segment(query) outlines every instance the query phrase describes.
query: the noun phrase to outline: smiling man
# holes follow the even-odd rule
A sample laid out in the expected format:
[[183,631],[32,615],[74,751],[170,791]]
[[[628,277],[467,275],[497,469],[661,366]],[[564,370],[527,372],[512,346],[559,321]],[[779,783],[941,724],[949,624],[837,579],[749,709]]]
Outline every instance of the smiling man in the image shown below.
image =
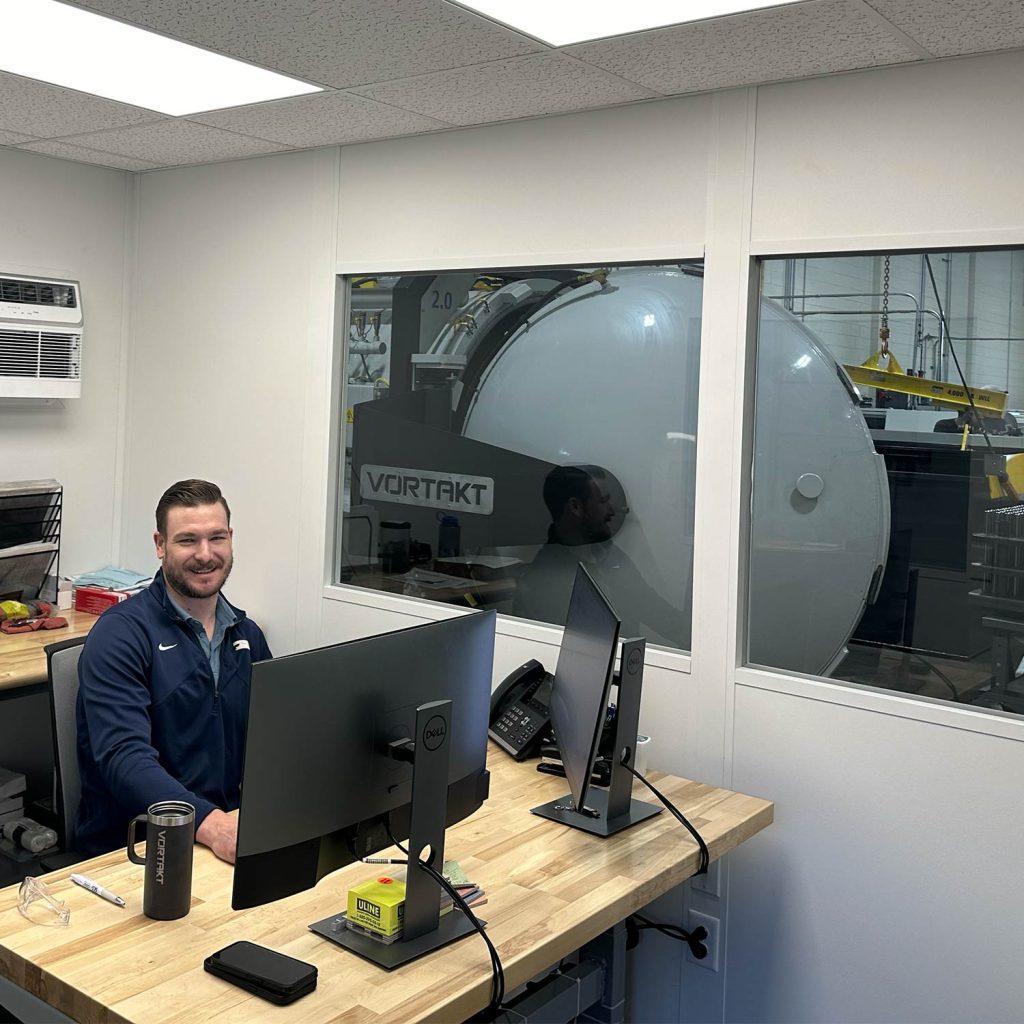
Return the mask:
[[75,845],[79,852],[90,855],[125,845],[128,822],[158,800],[184,800],[196,807],[196,838],[224,860],[234,862],[237,833],[236,819],[224,812],[237,808],[252,662],[272,657],[261,630],[220,593],[233,565],[230,510],[217,484],[195,479],[174,483],[157,504],[154,540],[162,567],[147,590],[107,610],[91,630],[79,661],[78,746],[82,788]]

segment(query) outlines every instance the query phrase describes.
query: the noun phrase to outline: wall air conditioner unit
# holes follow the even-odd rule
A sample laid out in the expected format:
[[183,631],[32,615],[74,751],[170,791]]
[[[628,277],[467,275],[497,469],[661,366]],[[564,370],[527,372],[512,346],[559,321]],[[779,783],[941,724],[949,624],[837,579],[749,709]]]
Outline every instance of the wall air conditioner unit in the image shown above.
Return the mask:
[[17,276],[0,271],[0,398],[78,398],[81,392],[80,374],[83,319],[79,282]]

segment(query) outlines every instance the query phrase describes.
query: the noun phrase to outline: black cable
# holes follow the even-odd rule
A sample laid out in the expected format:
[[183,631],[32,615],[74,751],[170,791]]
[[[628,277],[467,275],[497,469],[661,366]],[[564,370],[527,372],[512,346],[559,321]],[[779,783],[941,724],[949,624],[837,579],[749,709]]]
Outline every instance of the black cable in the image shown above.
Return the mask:
[[596,281],[603,286],[603,281],[586,273],[575,271],[567,275],[565,271],[544,272],[540,271],[521,275],[509,279],[522,280],[536,280],[553,279],[558,283],[538,297],[529,300],[522,305],[514,308],[490,324],[487,330],[472,350],[461,378],[463,387],[454,415],[451,429],[458,433],[465,421],[478,393],[478,389],[483,376],[505,344],[533,316],[566,290],[575,289]]
[[397,849],[408,857],[409,853],[408,849],[402,845],[395,837],[390,824],[390,814],[383,824],[392,843]]
[[[940,298],[930,260],[929,254],[925,253],[924,258],[935,298],[941,323],[946,334],[946,340],[976,423],[981,430],[990,454],[995,455],[996,453],[984,424],[983,418],[977,411],[971,391],[968,386],[957,356]],[[1015,502],[1020,501],[1020,497],[1013,486],[1006,470],[1004,456],[1003,467],[995,475],[1005,496]]]
[[[653,922],[638,913],[633,913],[628,920],[631,924],[631,928],[627,925],[627,931],[633,930],[637,933],[637,943],[639,939],[639,932],[646,929],[653,929],[669,937],[686,943],[690,949],[695,959],[706,959],[708,952],[705,941],[708,937],[707,929],[703,926],[699,926],[691,932],[675,925]],[[631,947],[627,943],[627,949]]]
[[488,949],[492,965],[492,993],[491,1000],[483,1013],[492,1016],[501,1010],[505,992],[504,974],[500,959],[490,938],[465,900],[440,872],[427,862],[417,859],[417,864],[430,875],[444,889],[470,921],[483,939]]
[[699,833],[679,810],[657,789],[643,776],[636,771],[628,762],[631,757],[631,750],[627,748],[620,762],[636,779],[643,783],[689,832],[695,840],[700,850],[699,866],[696,874],[706,874],[709,866],[709,853],[706,843]]
[[[930,256],[926,253],[924,257],[933,291],[941,323],[946,334],[947,343],[971,409],[989,450],[994,453],[994,448],[981,416],[977,411],[972,394],[961,368],[952,340],[949,328],[941,302],[930,260]],[[997,476],[1002,484],[1006,476],[1005,471]]]
[[910,651],[911,656],[923,663],[928,669],[942,680],[952,692],[953,700],[959,702],[960,696],[953,683],[947,675],[940,670],[933,664],[922,656]]
[[[492,971],[492,993],[490,1002],[483,1012],[491,1016],[500,1012],[505,993],[504,972],[499,956],[489,936],[464,899],[437,870],[422,860],[417,859],[417,864],[431,875],[448,893],[459,908],[467,917],[486,944],[490,956]],[[391,828],[389,816],[384,823],[387,834],[393,845],[409,858],[409,852],[396,838]]]

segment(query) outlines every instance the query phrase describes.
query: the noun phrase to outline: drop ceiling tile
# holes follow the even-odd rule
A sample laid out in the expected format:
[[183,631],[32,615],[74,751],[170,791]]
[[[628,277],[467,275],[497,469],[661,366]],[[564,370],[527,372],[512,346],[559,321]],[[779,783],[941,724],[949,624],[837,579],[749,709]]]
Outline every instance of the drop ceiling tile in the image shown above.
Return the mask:
[[235,134],[215,128],[182,120],[169,119],[163,123],[89,134],[69,140],[73,144],[130,157],[160,166],[169,166],[234,159],[283,151],[289,148],[279,144]]
[[918,55],[891,35],[855,0],[813,0],[807,3],[752,12],[567,47],[566,51],[582,60],[667,95],[722,88],[822,74],[918,59]]
[[0,145],[14,145],[19,143],[32,141],[33,136],[25,135],[19,133],[0,130]]
[[22,145],[18,148],[77,162],[95,164],[132,171],[151,169],[160,165],[154,163],[114,154],[97,151],[57,140],[43,140]]
[[871,6],[890,22],[938,57],[1024,47],[1024,5],[1018,0],[868,0]]
[[543,44],[440,0],[182,0],[74,0],[78,5],[323,85],[339,89],[546,50]]
[[472,125],[510,119],[575,111],[649,98],[652,92],[631,83],[623,81],[558,53],[548,53],[452,70],[353,90],[360,95],[458,125]]
[[446,123],[347,93],[330,92],[194,115],[189,120],[297,147],[308,147],[350,143],[439,130],[450,126]]
[[0,72],[0,129],[22,133],[37,138],[48,138],[153,121],[163,117],[159,113],[11,74]]

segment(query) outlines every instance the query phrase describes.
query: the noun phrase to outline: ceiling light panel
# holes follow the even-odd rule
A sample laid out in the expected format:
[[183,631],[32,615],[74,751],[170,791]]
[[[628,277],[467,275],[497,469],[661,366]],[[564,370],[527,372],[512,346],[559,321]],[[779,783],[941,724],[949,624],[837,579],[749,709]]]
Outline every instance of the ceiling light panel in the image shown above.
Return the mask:
[[619,3],[595,3],[590,0],[459,0],[460,5],[555,46],[559,46],[755,10],[793,4],[804,0],[671,0],[631,0]]
[[319,87],[52,0],[23,0],[4,4],[3,31],[0,35],[0,70],[176,116],[321,91]]

